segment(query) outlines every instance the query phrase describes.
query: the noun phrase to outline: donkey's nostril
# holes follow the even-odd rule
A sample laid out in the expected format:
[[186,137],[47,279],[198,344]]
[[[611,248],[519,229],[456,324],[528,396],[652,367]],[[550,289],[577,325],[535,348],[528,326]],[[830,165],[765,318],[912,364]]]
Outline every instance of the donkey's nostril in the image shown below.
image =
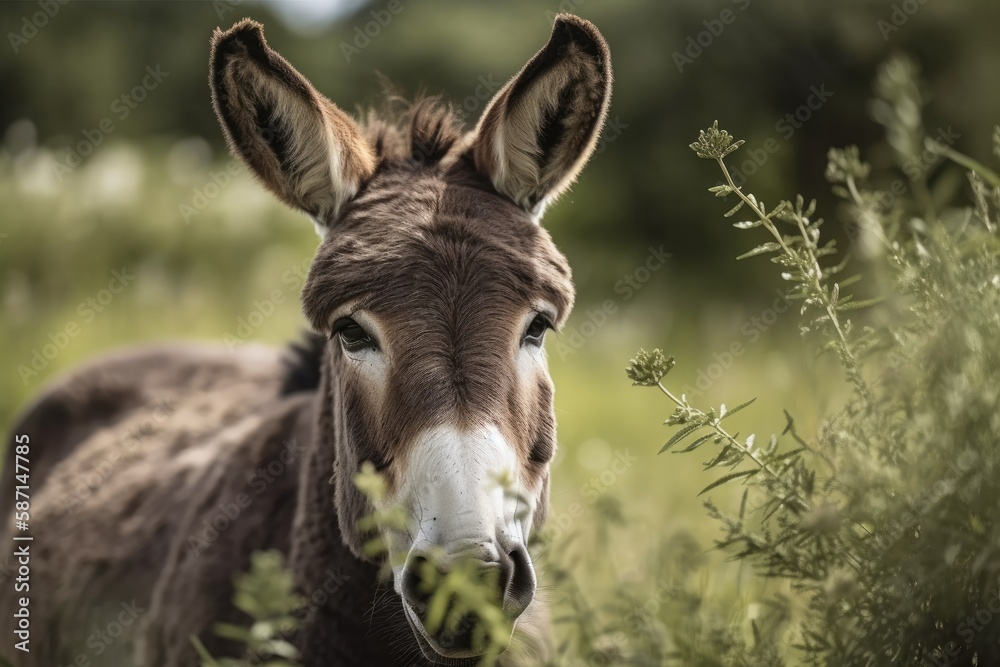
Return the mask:
[[454,628],[444,630],[437,636],[437,642],[442,648],[452,650],[467,650],[475,648],[476,629],[479,622],[477,616],[473,614],[465,614],[458,622]]
[[414,554],[408,560],[404,568],[402,587],[402,595],[404,600],[423,623],[427,609],[427,605],[432,595],[432,591],[423,584],[425,570],[432,566],[430,560],[420,554]]
[[513,618],[518,617],[532,601],[536,586],[535,576],[529,553],[523,545],[519,545],[504,558],[502,563],[503,601],[504,611]]

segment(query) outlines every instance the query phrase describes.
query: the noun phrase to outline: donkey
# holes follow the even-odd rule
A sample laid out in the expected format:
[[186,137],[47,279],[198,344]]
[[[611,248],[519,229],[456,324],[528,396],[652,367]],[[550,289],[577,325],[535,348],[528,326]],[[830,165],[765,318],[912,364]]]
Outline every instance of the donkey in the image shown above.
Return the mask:
[[[272,548],[286,554],[306,606],[293,640],[305,665],[476,664],[477,646],[469,627],[431,632],[425,627],[427,598],[418,575],[433,550],[443,571],[465,558],[492,575],[504,613],[517,625],[510,641],[535,659],[548,656],[547,618],[526,544],[544,523],[556,437],[552,387],[543,346],[546,330],[560,328],[575,300],[569,267],[539,222],[547,206],[571,185],[594,150],[610,101],[612,78],[608,45],[593,24],[565,13],[556,17],[549,42],[491,99],[475,129],[464,131],[457,116],[436,98],[426,98],[393,115],[372,112],[359,123],[327,99],[265,42],[262,25],[247,19],[211,37],[210,84],[213,105],[231,150],[278,199],[309,216],[322,237],[301,298],[313,334],[289,353],[254,345],[231,351],[209,345],[162,345],[115,353],[68,375],[47,389],[16,422],[10,447],[27,443],[31,464],[30,593],[4,588],[0,611],[8,624],[22,594],[30,597],[31,653],[12,649],[9,630],[2,650],[16,666],[91,665],[189,667],[198,661],[190,637],[199,637],[214,655],[229,655],[237,646],[211,632],[214,622],[247,623],[232,605],[232,572],[247,569],[253,551]],[[353,481],[366,461],[386,479],[386,504],[402,507],[412,517],[412,529],[384,534],[402,558],[392,565],[391,588],[379,579],[380,562],[365,553],[358,520],[375,510]],[[3,477],[3,515],[10,518],[16,478],[9,462]]]

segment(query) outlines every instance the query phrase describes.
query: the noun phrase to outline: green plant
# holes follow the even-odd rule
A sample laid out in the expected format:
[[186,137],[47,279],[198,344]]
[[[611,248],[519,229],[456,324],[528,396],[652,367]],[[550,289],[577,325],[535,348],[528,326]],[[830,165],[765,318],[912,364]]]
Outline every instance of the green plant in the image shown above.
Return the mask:
[[[597,536],[626,525],[613,511],[598,510],[594,521],[567,539],[552,543],[543,540],[540,564],[553,590],[553,617],[560,639],[554,660],[545,667],[566,667],[580,665],[628,665],[634,667],[657,667],[667,664],[691,667],[719,667],[726,665],[740,667],[783,666],[779,642],[786,612],[777,606],[746,605],[742,595],[734,595],[734,583],[723,576],[705,577],[706,558],[703,547],[685,530],[663,535],[640,579],[624,577],[607,556],[608,541]],[[751,620],[749,633],[745,632],[748,610],[757,618]],[[619,545],[630,537],[627,533],[614,536]],[[573,571],[588,573],[583,583]],[[602,505],[614,504],[608,496]]]
[[[626,372],[634,384],[658,388],[674,407],[665,423],[676,430],[660,451],[709,452],[704,468],[726,471],[702,493],[736,482],[746,486],[738,511],[728,513],[709,500],[705,505],[724,530],[718,545],[763,577],[787,581],[793,594],[768,601],[789,613],[785,636],[795,661],[819,665],[1000,665],[1000,540],[1000,238],[998,234],[1000,182],[995,173],[952,147],[927,137],[919,120],[921,100],[913,62],[899,58],[884,65],[876,81],[876,118],[886,125],[897,164],[910,181],[897,177],[880,190],[856,147],[830,151],[828,173],[848,228],[868,244],[867,262],[874,281],[864,285],[879,298],[856,299],[844,291],[859,279],[841,277],[850,257],[828,262],[838,252],[833,241],[824,241],[814,205],[800,197],[768,209],[762,201],[734,184],[724,159],[742,144],[714,123],[690,146],[699,157],[717,162],[725,182],[709,189],[718,197],[737,198],[727,216],[749,213],[735,228],[764,231],[768,239],[740,257],[770,256],[799,306],[802,334],[836,356],[852,394],[839,411],[828,415],[815,434],[801,435],[788,412],[784,432],[762,439],[730,432],[727,420],[753,402],[701,409],[670,390],[665,379],[675,362],[658,350],[637,353]],[[970,170],[972,207],[954,205],[956,180],[930,178],[946,159]],[[851,319],[849,311],[865,308],[863,324]],[[1000,128],[996,128],[993,150],[1000,158]]]
[[297,650],[286,640],[298,626],[294,612],[301,607],[301,600],[294,592],[293,574],[285,566],[283,554],[275,551],[263,551],[252,554],[250,572],[235,574],[234,605],[253,619],[253,623],[247,628],[229,624],[218,624],[213,628],[217,635],[233,640],[246,647],[244,658],[213,658],[197,637],[191,638],[202,660],[202,667],[245,667],[249,665],[261,665],[265,667],[299,667]]

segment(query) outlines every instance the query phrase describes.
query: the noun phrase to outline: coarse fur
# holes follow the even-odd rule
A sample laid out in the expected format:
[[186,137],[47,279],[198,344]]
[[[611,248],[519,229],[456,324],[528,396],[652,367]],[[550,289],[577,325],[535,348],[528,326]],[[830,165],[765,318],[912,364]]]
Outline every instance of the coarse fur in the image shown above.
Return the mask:
[[[517,622],[513,645],[536,657],[548,652],[545,602],[534,597],[535,575],[526,551],[528,535],[542,527],[548,504],[549,468],[556,442],[552,387],[542,349],[524,333],[538,317],[556,329],[566,320],[574,298],[569,266],[538,222],[546,206],[573,182],[596,144],[611,99],[609,48],[593,25],[572,15],[558,15],[549,43],[490,101],[477,127],[467,132],[447,105],[432,97],[356,121],[319,93],[264,41],[262,26],[247,19],[213,36],[210,81],[214,108],[231,149],[276,197],[310,216],[322,238],[301,297],[313,333],[285,353],[258,346],[165,345],[115,353],[69,374],[46,389],[15,423],[9,449],[28,438],[31,464],[31,613],[33,636],[30,653],[1,649],[17,667],[71,664],[84,654],[92,665],[186,667],[198,662],[190,638],[197,635],[214,655],[232,655],[237,646],[211,632],[215,622],[248,623],[232,605],[232,573],[248,568],[253,551],[276,548],[287,555],[306,605],[294,641],[305,665],[474,664],[475,660],[425,632],[408,583],[410,563],[433,546],[509,573],[500,588],[505,610]],[[391,585],[378,579],[379,564],[365,556],[356,522],[373,509],[352,481],[364,462],[371,462],[387,481],[390,499],[412,513],[413,531],[393,538],[410,555]],[[348,316],[372,338],[368,347],[351,349],[333,325]],[[0,512],[12,517],[15,479],[12,454],[4,470]],[[495,473],[510,473],[516,508],[507,492],[479,489]],[[0,598],[0,614],[10,622],[17,601],[10,586]],[[12,577],[19,563],[9,558],[4,573]]]

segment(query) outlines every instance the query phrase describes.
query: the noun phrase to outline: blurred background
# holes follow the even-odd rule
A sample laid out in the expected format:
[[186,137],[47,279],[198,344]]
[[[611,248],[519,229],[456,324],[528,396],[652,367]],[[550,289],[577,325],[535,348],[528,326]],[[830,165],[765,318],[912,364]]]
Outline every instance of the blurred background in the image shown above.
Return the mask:
[[[881,179],[899,179],[871,100],[876,66],[896,51],[913,55],[923,71],[926,126],[973,159],[988,159],[991,127],[1000,119],[1000,5],[995,0],[905,1],[684,0],[335,1],[95,1],[0,3],[0,133],[0,336],[4,358],[0,380],[0,425],[8,429],[17,411],[55,375],[91,356],[121,345],[177,338],[285,344],[304,327],[297,298],[317,239],[308,220],[278,205],[227,153],[208,99],[207,68],[209,34],[247,15],[265,24],[268,41],[329,97],[349,111],[380,103],[383,75],[407,95],[441,92],[456,102],[471,127],[490,96],[546,41],[555,11],[569,11],[594,21],[611,44],[616,81],[608,128],[583,177],[543,220],[574,269],[580,300],[565,332],[547,342],[557,393],[561,448],[553,482],[554,525],[575,529],[595,512],[629,518],[630,551],[612,557],[623,577],[644,578],[644,559],[668,535],[686,530],[707,548],[718,528],[706,519],[695,493],[713,479],[686,457],[656,456],[668,433],[659,425],[672,409],[653,391],[630,388],[623,369],[638,346],[663,348],[679,360],[671,380],[702,405],[761,397],[748,418],[781,431],[786,407],[808,428],[839,397],[840,371],[796,345],[797,317],[780,300],[782,283],[773,265],[762,259],[732,260],[761,240],[754,232],[737,232],[721,215],[729,208],[705,190],[720,181],[716,165],[696,158],[687,145],[714,120],[747,143],[730,161],[738,181],[771,204],[800,192],[818,200],[828,233],[853,248],[823,174],[829,147],[858,143]],[[961,170],[937,165],[931,183],[961,189]]]

